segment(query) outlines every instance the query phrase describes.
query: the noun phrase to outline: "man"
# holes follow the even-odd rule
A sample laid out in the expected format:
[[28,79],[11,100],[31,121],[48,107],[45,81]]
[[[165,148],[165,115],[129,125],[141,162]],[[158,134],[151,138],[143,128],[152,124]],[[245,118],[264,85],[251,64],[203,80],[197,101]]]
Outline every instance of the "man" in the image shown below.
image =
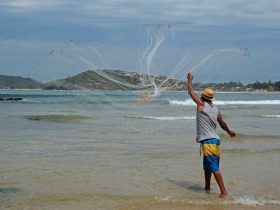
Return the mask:
[[205,178],[205,190],[208,191],[210,190],[210,184],[212,172],[219,186],[221,192],[220,197],[226,197],[228,194],[224,185],[223,179],[221,173],[219,169],[220,149],[220,141],[219,136],[216,132],[217,123],[224,130],[232,137],[236,136],[235,132],[229,129],[222,116],[219,110],[212,102],[214,96],[214,92],[212,89],[208,88],[205,89],[200,97],[193,91],[192,83],[193,77],[192,73],[189,72],[187,75],[187,84],[188,92],[192,99],[197,105],[197,135],[196,139],[198,143],[201,143],[203,154],[203,163]]

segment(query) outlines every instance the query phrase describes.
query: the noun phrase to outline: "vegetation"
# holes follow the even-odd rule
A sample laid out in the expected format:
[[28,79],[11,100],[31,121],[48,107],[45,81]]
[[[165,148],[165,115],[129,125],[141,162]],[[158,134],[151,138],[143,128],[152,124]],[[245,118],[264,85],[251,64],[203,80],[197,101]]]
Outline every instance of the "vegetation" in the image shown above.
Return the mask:
[[18,76],[12,76],[0,75],[0,89],[37,89],[41,88],[42,84],[42,83],[39,82],[29,78],[26,78]]
[[280,91],[280,81],[273,82],[272,83],[270,79],[268,82],[261,82],[257,81],[253,83],[247,84],[246,85],[241,83],[240,81],[235,82],[231,81],[232,82],[218,83],[198,84],[196,84],[197,87],[202,89],[205,87],[212,87],[217,90],[226,91]]
[[89,70],[84,72],[68,78],[54,81],[48,83],[43,86],[43,89],[87,89],[110,90],[127,90],[133,89],[124,84],[135,85],[141,85],[140,79],[140,75],[136,73],[131,73],[119,70],[99,70],[97,71]]

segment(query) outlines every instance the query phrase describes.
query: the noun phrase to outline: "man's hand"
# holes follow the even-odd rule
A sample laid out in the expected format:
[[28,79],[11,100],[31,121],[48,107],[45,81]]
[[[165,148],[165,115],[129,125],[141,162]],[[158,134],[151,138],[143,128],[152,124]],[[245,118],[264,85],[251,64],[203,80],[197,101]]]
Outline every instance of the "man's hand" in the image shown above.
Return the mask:
[[187,77],[188,80],[191,81],[192,81],[194,77],[191,72],[188,72]]
[[187,88],[188,92],[192,99],[197,105],[197,109],[203,109],[204,103],[200,97],[193,91],[192,82],[192,81],[194,77],[190,71],[186,76],[187,80]]
[[231,130],[230,129],[228,133],[231,137],[235,137],[236,135],[237,134],[233,131]]

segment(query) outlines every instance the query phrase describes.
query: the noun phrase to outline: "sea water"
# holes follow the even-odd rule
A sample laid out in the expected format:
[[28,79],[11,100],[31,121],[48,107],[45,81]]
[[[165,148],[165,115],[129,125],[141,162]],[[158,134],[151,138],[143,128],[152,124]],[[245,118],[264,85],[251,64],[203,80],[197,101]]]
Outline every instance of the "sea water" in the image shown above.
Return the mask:
[[188,207],[219,206],[219,209],[227,209],[232,206],[256,208],[262,206],[280,208],[280,190],[279,186],[280,168],[280,92],[237,92],[217,93],[215,101],[229,127],[237,132],[237,138],[231,138],[218,128],[222,141],[221,171],[224,177],[225,185],[231,196],[226,200],[218,198],[219,190],[213,177],[211,193],[205,193],[202,161],[199,150],[199,144],[195,143],[195,106],[186,92],[164,92],[153,100],[144,102],[139,99],[140,92],[124,91],[53,91],[31,90],[0,90],[1,97],[23,97],[22,101],[0,102],[0,209],[148,209],[152,206],[177,206]]

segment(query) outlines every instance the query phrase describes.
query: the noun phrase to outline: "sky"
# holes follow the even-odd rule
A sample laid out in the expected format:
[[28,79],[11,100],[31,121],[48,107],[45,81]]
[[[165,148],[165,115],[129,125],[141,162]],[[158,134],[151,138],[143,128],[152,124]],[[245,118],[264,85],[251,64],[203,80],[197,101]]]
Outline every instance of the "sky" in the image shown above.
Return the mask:
[[[248,82],[259,81],[280,81],[280,0],[229,0],[225,1],[215,0],[69,0],[0,0],[0,74],[30,77],[44,82],[73,75],[91,68],[107,68],[158,74],[165,74],[182,78],[187,71],[191,71],[198,76],[198,80],[211,82],[236,81]],[[249,53],[238,53],[238,49],[244,50]]]

